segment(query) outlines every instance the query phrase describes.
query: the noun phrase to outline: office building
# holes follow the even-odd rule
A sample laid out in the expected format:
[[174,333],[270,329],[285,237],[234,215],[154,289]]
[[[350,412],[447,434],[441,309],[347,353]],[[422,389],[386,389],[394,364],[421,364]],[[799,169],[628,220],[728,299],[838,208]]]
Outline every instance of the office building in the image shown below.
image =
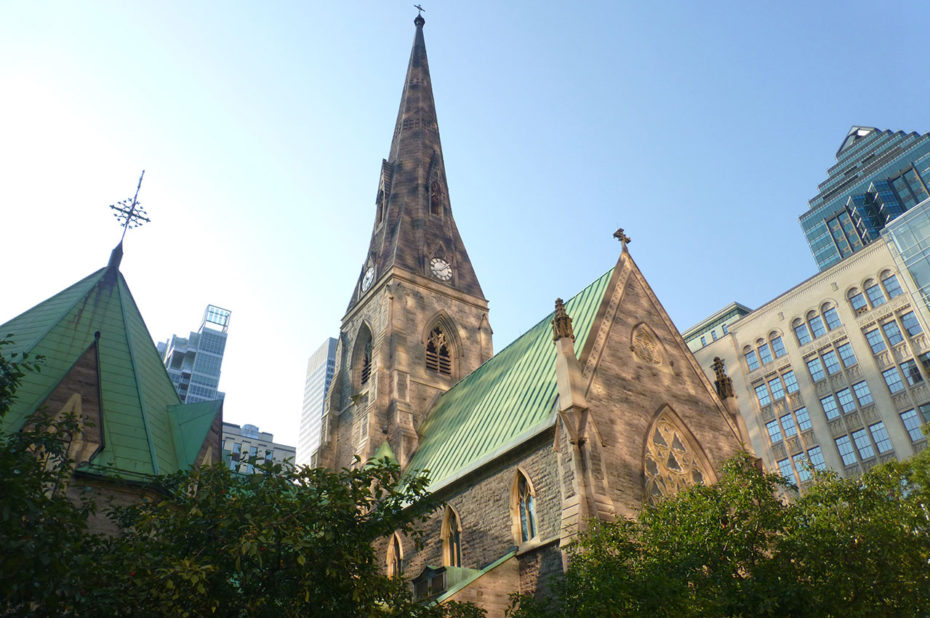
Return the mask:
[[257,426],[249,424],[245,424],[241,426],[223,421],[222,430],[223,459],[232,470],[244,474],[252,474],[264,464],[269,463],[284,465],[294,465],[295,447],[276,443],[273,439],[273,434],[266,432],[261,432]]
[[853,126],[836,152],[836,162],[828,171],[828,178],[819,185],[819,193],[809,201],[809,210],[799,218],[819,270],[825,270],[876,240],[886,224],[930,196],[930,134],[895,132],[868,127]]
[[930,347],[927,310],[908,271],[898,265],[895,246],[882,236],[857,252],[728,325],[728,334],[701,346],[697,340],[715,318],[709,318],[682,333],[710,380],[715,378],[714,358],[724,360],[753,449],[769,470],[778,471],[802,488],[811,479],[811,468],[830,468],[845,476],[857,475],[876,464],[897,458],[904,459],[925,448],[927,441],[920,429],[930,411]]
[[222,362],[227,339],[227,333],[231,311],[212,305],[207,305],[198,332],[191,332],[187,338],[173,335],[169,341],[158,343],[158,351],[182,401],[190,403],[224,398],[224,393],[218,391]]
[[328,391],[335,369],[337,339],[329,337],[309,358],[306,372],[300,428],[297,449],[297,464],[315,466],[314,456],[320,445],[325,396]]

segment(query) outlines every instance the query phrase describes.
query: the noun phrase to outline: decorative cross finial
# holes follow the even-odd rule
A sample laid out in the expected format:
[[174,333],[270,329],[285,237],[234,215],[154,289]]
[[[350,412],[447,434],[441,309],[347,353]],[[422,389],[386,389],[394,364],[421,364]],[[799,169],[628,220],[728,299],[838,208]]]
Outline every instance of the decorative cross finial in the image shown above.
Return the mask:
[[413,5],[418,11],[418,17],[425,9],[419,4],[415,4]]
[[130,201],[128,198],[108,207],[115,211],[114,215],[124,229],[120,241],[120,245],[124,238],[128,229],[139,227],[145,223],[150,222],[146,212],[138,201],[138,195],[144,175],[144,169],[140,177],[134,197]]
[[572,326],[572,319],[568,316],[561,298],[557,298],[555,302],[555,314],[552,322],[554,331],[554,341],[564,338],[571,338],[574,342],[574,336]]
[[621,242],[623,252],[627,250],[627,244],[631,242],[630,238],[624,234],[624,228],[619,228],[612,236],[617,239]]

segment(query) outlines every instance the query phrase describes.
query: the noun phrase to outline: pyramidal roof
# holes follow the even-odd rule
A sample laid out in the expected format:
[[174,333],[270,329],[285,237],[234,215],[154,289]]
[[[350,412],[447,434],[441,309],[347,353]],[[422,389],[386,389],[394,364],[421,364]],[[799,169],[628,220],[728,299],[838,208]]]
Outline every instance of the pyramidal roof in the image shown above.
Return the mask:
[[43,404],[91,346],[97,345],[97,379],[99,387],[102,447],[90,461],[88,471],[114,476],[143,477],[174,472],[192,466],[222,406],[222,401],[182,404],[164,367],[152,339],[124,278],[118,269],[118,246],[110,264],[0,326],[0,333],[13,340],[13,345],[4,348],[3,353],[45,357],[39,372],[27,372],[16,395],[12,408],[2,421],[4,431],[18,431]]
[[[555,368],[557,353],[551,324],[554,314],[550,314],[441,396],[420,429],[421,439],[419,446],[408,465],[408,470],[429,471],[430,485],[433,490],[457,475],[466,473],[516,443],[553,424],[558,393]],[[571,317],[577,352],[584,348],[613,273],[613,267],[565,303],[565,309]]]
[[368,252],[359,275],[358,283],[349,304],[349,311],[365,295],[360,286],[369,267],[373,268],[375,281],[394,267],[428,277],[431,258],[440,258],[452,265],[453,277],[443,283],[455,289],[483,299],[483,294],[452,215],[423,30],[425,20],[419,15],[415,20],[416,29],[388,159],[383,161],[376,200],[376,215]]

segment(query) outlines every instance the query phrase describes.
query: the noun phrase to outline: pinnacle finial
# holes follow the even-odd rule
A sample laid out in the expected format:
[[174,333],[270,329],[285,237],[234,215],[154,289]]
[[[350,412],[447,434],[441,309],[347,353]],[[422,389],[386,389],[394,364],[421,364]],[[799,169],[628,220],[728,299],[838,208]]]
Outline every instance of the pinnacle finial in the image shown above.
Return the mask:
[[566,312],[562,298],[557,298],[555,302],[555,315],[552,322],[554,331],[554,341],[564,338],[571,338],[574,342],[574,336],[572,326],[572,320]]
[[418,10],[418,14],[414,21],[415,25],[420,28],[425,24],[425,20],[422,16],[422,12],[426,10],[419,4],[412,5]]
[[612,236],[617,239],[621,242],[622,247],[622,251],[627,251],[627,244],[631,242],[631,240],[624,232],[624,228],[619,228]]
[[726,373],[724,362],[720,357],[714,357],[712,365],[715,375],[715,379],[714,383],[716,391],[721,399],[726,399],[734,396],[734,392],[732,384],[732,380]]

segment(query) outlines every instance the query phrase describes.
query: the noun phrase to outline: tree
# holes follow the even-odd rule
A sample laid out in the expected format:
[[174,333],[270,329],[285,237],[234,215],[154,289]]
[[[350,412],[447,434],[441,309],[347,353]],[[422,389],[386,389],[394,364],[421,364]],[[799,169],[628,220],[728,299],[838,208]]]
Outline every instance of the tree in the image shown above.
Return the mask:
[[817,474],[814,482],[801,498],[780,476],[761,473],[745,455],[728,462],[717,485],[697,486],[647,508],[635,520],[595,523],[574,542],[569,569],[553,589],[554,602],[515,597],[510,616],[822,616],[923,615],[930,612],[930,526],[926,507],[930,460],[926,451],[908,461],[877,466],[858,479],[842,479],[833,473]]

